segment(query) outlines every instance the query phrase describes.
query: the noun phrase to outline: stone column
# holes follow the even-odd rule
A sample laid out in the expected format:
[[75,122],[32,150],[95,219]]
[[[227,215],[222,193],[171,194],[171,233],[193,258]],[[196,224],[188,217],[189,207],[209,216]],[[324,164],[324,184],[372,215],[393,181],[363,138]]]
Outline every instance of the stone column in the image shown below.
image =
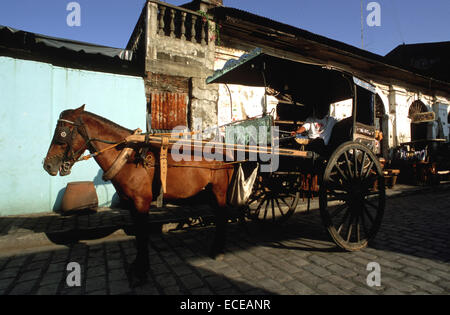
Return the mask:
[[407,91],[399,86],[390,86],[389,95],[389,100],[390,120],[392,124],[393,133],[392,146],[397,146],[401,143],[410,141],[411,137],[411,132],[410,119],[408,118],[408,114],[409,106],[407,98]]
[[217,106],[219,97],[218,86],[215,84],[207,85],[204,78],[191,78],[191,98],[189,124],[191,129],[198,126],[194,126],[197,122],[201,121],[201,129],[217,126],[218,122],[218,110]]

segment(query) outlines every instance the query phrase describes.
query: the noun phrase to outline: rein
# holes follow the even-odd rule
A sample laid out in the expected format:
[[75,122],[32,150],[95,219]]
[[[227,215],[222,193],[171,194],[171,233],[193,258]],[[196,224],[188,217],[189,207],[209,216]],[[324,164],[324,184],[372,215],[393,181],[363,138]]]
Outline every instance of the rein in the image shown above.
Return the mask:
[[[58,123],[66,123],[76,127],[70,131],[67,127],[57,127],[53,143],[62,143],[67,144],[67,149],[63,155],[62,159],[63,161],[63,167],[66,171],[70,169],[72,163],[74,164],[81,161],[86,161],[118,146],[127,143],[127,139],[124,139],[118,142],[111,141],[95,138],[90,138],[84,125],[83,121],[80,116],[76,122],[64,119],[58,119]],[[166,167],[173,168],[191,168],[208,169],[213,171],[225,169],[229,169],[230,166],[245,162],[245,161],[226,162],[217,167],[204,166],[184,164],[176,165],[178,164],[170,164]],[[80,149],[75,152],[72,149],[72,142],[75,137],[77,131],[85,140],[85,144]],[[84,151],[90,144],[94,152],[94,153],[82,156],[75,160],[74,158],[80,151]],[[99,151],[92,142],[102,142],[111,145]],[[152,164],[148,163],[145,167],[157,167],[157,163]],[[60,157],[60,154],[46,158],[48,160],[56,157]],[[194,131],[189,133],[181,133],[184,134],[194,135]],[[134,132],[141,132],[139,129]],[[68,156],[69,150],[71,154]],[[162,133],[157,135],[163,135]]]
[[[223,164],[219,167],[199,166],[199,165],[179,164],[168,164],[167,167],[170,168],[189,168],[208,169],[213,171],[225,169],[230,169],[230,167],[229,166],[241,163],[243,163],[247,162],[247,160],[245,161],[241,161],[227,162]],[[147,165],[147,167],[155,168],[160,165],[156,163],[152,165]]]

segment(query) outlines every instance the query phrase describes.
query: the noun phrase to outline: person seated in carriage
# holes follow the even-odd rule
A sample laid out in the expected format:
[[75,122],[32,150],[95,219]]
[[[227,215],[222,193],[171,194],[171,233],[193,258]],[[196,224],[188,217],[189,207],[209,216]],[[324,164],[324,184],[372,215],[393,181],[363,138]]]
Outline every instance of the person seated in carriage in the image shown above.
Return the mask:
[[329,109],[330,109],[329,105],[319,105],[317,104],[313,106],[313,111],[312,116],[308,117],[303,125],[300,126],[297,130],[292,132],[291,135],[300,138],[309,139],[309,142],[306,146],[305,150],[315,152],[321,155],[325,154],[326,150],[326,146],[329,144],[332,133],[333,128],[337,121],[334,117],[330,116]]

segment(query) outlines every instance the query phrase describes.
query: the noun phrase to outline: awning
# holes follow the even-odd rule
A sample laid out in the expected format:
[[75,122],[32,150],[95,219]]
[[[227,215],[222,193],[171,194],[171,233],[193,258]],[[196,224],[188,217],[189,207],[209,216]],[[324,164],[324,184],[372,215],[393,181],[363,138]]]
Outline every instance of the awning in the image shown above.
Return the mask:
[[82,42],[48,36],[19,30],[9,27],[0,25],[0,32],[6,32],[10,34],[20,36],[21,33],[26,38],[26,42],[24,39],[24,45],[32,45],[41,44],[45,46],[60,49],[65,49],[77,52],[83,52],[89,54],[97,54],[113,58],[117,57],[122,60],[131,61],[133,57],[133,51],[97,45],[89,43]]
[[236,84],[250,86],[268,87],[275,90],[278,93],[287,94],[302,103],[332,103],[347,99],[352,98],[353,92],[352,87],[354,83],[374,93],[376,88],[372,85],[346,72],[331,68],[327,65],[310,63],[280,57],[264,52],[261,48],[257,48],[249,53],[242,56],[237,60],[231,60],[227,62],[223,68],[214,72],[214,74],[206,79],[207,83],[217,83]]

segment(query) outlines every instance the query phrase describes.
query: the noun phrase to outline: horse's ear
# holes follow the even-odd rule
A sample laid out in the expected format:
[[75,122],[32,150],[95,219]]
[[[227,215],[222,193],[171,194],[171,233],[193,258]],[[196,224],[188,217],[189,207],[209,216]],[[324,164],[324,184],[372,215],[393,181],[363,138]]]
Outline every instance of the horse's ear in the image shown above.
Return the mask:
[[85,104],[82,105],[82,106],[76,109],[75,108],[75,112],[79,113],[84,112],[85,106]]

